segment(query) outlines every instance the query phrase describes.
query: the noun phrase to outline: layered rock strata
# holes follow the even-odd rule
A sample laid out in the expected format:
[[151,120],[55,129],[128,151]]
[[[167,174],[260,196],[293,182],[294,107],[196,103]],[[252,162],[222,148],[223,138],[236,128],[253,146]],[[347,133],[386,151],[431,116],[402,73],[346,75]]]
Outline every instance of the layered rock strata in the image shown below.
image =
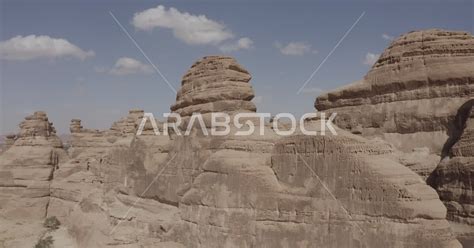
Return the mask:
[[[49,203],[40,220],[46,217],[57,217],[61,222],[61,229],[52,233],[55,240],[70,247],[395,247],[460,247],[445,219],[446,210],[433,189],[427,186],[422,179],[399,162],[396,151],[384,141],[374,142],[338,129],[338,136],[308,136],[297,134],[286,137],[278,136],[269,125],[256,123],[256,132],[249,136],[238,136],[233,133],[223,136],[206,136],[194,126],[193,132],[186,136],[135,135],[144,111],[131,111],[127,117],[113,124],[111,130],[87,131],[78,119],[71,122],[71,146],[67,151],[67,158],[56,163],[48,178],[48,189],[44,194]],[[171,110],[189,119],[193,112],[208,114],[221,111],[232,114],[257,111],[250,101],[254,94],[249,82],[250,74],[232,58],[212,56],[198,61],[183,78],[183,85]],[[307,122],[307,128],[318,131],[322,120]],[[8,177],[16,168],[12,162],[10,167],[1,167]],[[8,153],[18,144],[33,144],[17,140]],[[17,244],[17,239],[7,240],[8,245]],[[45,135],[49,132],[30,132],[23,133]],[[23,125],[22,129],[30,130],[29,125]],[[55,131],[47,125],[50,135]],[[258,134],[261,127],[265,135]],[[213,97],[206,98],[206,93]]]
[[[414,173],[396,161],[393,149],[383,142],[371,144],[366,140],[340,130],[339,136],[323,137],[312,137],[298,135],[282,138],[278,136],[268,127],[264,126],[267,135],[236,136],[231,134],[223,137],[202,136],[198,134],[183,138],[182,146],[178,145],[181,157],[194,157],[195,172],[189,187],[180,188],[176,193],[183,223],[174,229],[170,238],[189,247],[320,247],[417,247],[421,246],[438,247],[459,247],[445,218],[446,210],[434,190],[428,186]],[[237,96],[222,95],[222,99],[232,99]],[[313,129],[321,126],[319,122],[314,122]],[[240,111],[252,111],[245,107]],[[196,65],[189,70],[194,72]],[[200,74],[203,79],[207,74]],[[233,109],[234,113],[241,110]],[[200,101],[194,104],[200,106]]]
[[50,200],[50,187],[53,173],[60,163],[66,156],[60,140],[56,135],[54,127],[44,112],[36,112],[32,115],[27,116],[20,126],[20,130],[15,141],[0,157],[0,209],[1,213],[0,220],[0,239],[5,247],[26,247],[35,242],[42,234],[42,222],[47,214]]
[[[161,237],[165,231],[179,221],[176,206],[165,204],[155,200],[153,196],[148,197],[148,191],[153,192],[151,188],[145,192],[141,185],[147,185],[152,181],[158,166],[166,162],[169,137],[152,135],[135,136],[139,124],[144,114],[144,110],[131,110],[127,116],[114,123],[110,130],[99,131],[83,128],[79,119],[71,120],[71,146],[68,151],[70,159],[62,164],[54,174],[54,179],[51,188],[51,202],[47,216],[56,216],[67,227],[76,247],[104,247],[111,246],[118,247],[122,246],[133,247],[180,247],[173,243],[163,243]],[[154,132],[147,123],[144,130]]]
[[241,66],[232,57],[214,56],[207,56],[193,64],[183,77],[181,87],[178,92],[176,97],[176,101],[170,108],[172,112],[179,114],[182,118],[185,125],[193,113],[199,113],[203,115],[207,124],[208,121],[207,115],[213,112],[224,112],[230,114],[242,112],[256,112],[256,105],[251,101],[254,96],[252,87],[249,83],[251,76],[248,71]]
[[447,132],[458,108],[468,100],[474,97],[474,41],[474,37],[466,32],[449,31],[432,29],[407,33],[394,40],[363,79],[340,89],[324,94],[316,99],[315,106],[318,110],[328,112],[337,112],[335,123],[342,128],[359,132],[366,136],[376,135],[387,139],[402,151],[410,151],[414,148],[427,147],[434,153],[441,154],[442,147],[447,137]]
[[[471,223],[468,229],[472,229],[470,204],[472,195],[469,155],[464,155],[473,145],[466,136],[470,132],[461,127],[466,121],[460,121],[459,115],[474,97],[474,36],[466,32],[439,30],[433,29],[407,33],[394,40],[363,79],[352,84],[325,94],[316,99],[315,106],[318,110],[338,114],[334,123],[347,130],[368,137],[380,137],[402,151],[398,153],[400,162],[426,179],[435,187],[448,208],[448,219],[460,224]],[[466,232],[461,230],[460,236]],[[465,135],[460,140],[461,134]]]
[[135,110],[130,110],[128,115],[118,121],[113,123],[110,129],[113,133],[124,135],[135,135],[140,122],[144,115],[144,111],[139,109],[133,109]]
[[453,221],[453,228],[460,233],[460,240],[466,243],[467,247],[474,245],[474,197],[473,193],[474,183],[474,100],[470,100],[460,110],[456,119],[459,124],[456,128],[460,132],[454,132],[459,134],[459,136],[453,136],[454,144],[450,147],[448,156],[444,158],[429,178],[429,182],[438,192],[448,210],[447,219]]

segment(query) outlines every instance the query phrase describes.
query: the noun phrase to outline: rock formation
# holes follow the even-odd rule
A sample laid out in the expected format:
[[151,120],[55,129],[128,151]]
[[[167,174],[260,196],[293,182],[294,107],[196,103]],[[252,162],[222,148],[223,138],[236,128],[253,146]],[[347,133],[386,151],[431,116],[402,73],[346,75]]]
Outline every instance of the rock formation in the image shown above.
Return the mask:
[[[474,145],[469,136],[469,128],[465,130],[460,141],[464,123],[460,121],[459,114],[474,99],[474,37],[467,32],[449,31],[432,29],[407,33],[394,40],[363,79],[352,84],[325,94],[317,98],[315,104],[316,108],[327,113],[337,112],[335,123],[342,128],[369,138],[377,137],[383,139],[398,149],[399,162],[411,169],[434,185],[448,209],[448,218],[456,223],[471,224],[467,228],[472,233],[473,226],[471,209],[472,199],[472,164],[469,160],[469,151]],[[474,242],[474,235],[470,234],[470,242]],[[465,230],[460,233],[465,236]]]
[[196,62],[187,73],[183,76],[182,85],[177,94],[176,99],[176,103],[171,106],[171,110],[183,117],[184,124],[194,112],[201,113],[206,120],[206,114],[214,112],[224,112],[230,114],[241,112],[256,112],[255,104],[251,101],[254,96],[253,90],[249,82],[251,77],[248,71],[241,66],[232,57],[212,56],[207,56]]
[[81,124],[81,120],[79,119],[72,119],[70,125],[70,133],[74,134],[75,133],[79,133],[83,130],[83,126]]
[[446,132],[459,107],[474,96],[474,41],[474,37],[466,32],[458,32],[439,30],[427,30],[408,33],[393,41],[383,53],[366,76],[361,80],[337,90],[325,94],[317,98],[315,106],[318,110],[328,112],[337,112],[338,116],[334,122],[340,127],[349,130],[360,130],[364,136],[381,136],[388,140],[402,151],[410,151],[414,148],[421,147],[428,147],[433,153],[440,154],[443,144],[448,137]]
[[128,116],[125,117],[118,121],[113,123],[110,129],[113,132],[117,134],[128,135],[135,135],[139,124],[140,124],[141,119],[143,118],[144,112],[143,110],[135,109],[134,110],[130,110]]
[[32,115],[27,116],[20,126],[20,130],[15,141],[0,157],[0,223],[0,239],[5,247],[31,247],[41,235],[42,222],[47,214],[50,200],[50,186],[53,173],[58,166],[61,160],[65,158],[65,153],[62,149],[62,143],[56,135],[55,130],[44,112],[36,112]]
[[3,144],[0,145],[0,149],[1,149],[0,153],[4,152],[6,150],[11,147],[14,143],[17,137],[16,134],[9,134],[4,137],[4,139]]
[[436,169],[431,175],[428,182],[436,189],[447,207],[448,211],[447,219],[453,221],[453,229],[459,233],[459,239],[463,241],[470,242],[469,245],[474,245],[474,197],[473,193],[474,185],[473,186],[474,178],[474,100],[469,100],[458,112],[455,123],[459,123],[459,126],[455,127],[458,131],[459,136],[453,136],[454,143],[449,150],[449,156],[443,159]]
[[[153,135],[151,124],[146,123],[144,135],[135,135],[145,112],[141,110],[132,110],[126,117],[114,123],[109,130],[92,130],[83,128],[80,119],[72,119],[70,146],[66,151],[56,142],[54,130],[43,113],[38,113],[21,124],[21,131],[14,145],[1,155],[0,174],[10,185],[0,187],[1,210],[13,211],[8,202],[14,202],[18,211],[34,207],[36,231],[20,242],[14,231],[0,229],[0,246],[32,246],[38,238],[51,235],[59,247],[304,247],[460,247],[446,219],[446,209],[436,193],[415,173],[402,164],[419,163],[415,154],[412,159],[401,155],[393,146],[382,140],[370,140],[337,128],[338,135],[308,136],[299,133],[285,137],[278,136],[269,124],[256,123],[255,130],[264,130],[265,135],[260,135],[258,131],[249,136],[228,135],[222,136],[206,136],[195,127],[189,135]],[[231,114],[256,112],[255,106],[251,101],[254,93],[250,83],[250,74],[231,57],[211,56],[197,61],[184,76],[181,88],[170,110],[183,116],[186,123],[193,113],[203,113],[209,131],[209,113],[224,112]],[[66,154],[50,156],[53,160],[34,164],[46,163],[41,189],[33,199],[37,204],[24,206],[9,199],[8,191],[17,170],[31,176],[26,168],[30,161],[43,157],[25,150],[14,150],[21,145],[51,151],[59,150]],[[59,230],[46,230],[41,225],[43,219],[57,217],[61,224]],[[320,131],[322,120],[306,121],[307,129]],[[11,215],[11,220],[5,217],[0,218],[11,227],[18,217]],[[24,153],[28,153],[29,160],[19,164]],[[417,150],[413,153],[425,154],[424,150]],[[238,129],[231,123],[231,130]]]

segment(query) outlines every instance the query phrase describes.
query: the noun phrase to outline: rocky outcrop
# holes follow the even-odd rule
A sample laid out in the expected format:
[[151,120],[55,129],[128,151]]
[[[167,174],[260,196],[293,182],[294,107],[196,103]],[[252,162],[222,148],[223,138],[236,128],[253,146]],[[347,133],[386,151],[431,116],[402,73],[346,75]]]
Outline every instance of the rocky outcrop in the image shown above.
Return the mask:
[[75,133],[79,133],[83,130],[83,126],[81,124],[81,120],[79,119],[72,119],[70,125],[70,133],[74,134]]
[[[268,124],[256,122],[255,132],[249,136],[237,136],[232,131],[226,136],[207,136],[195,126],[188,136],[181,136],[173,132],[171,136],[154,135],[149,124],[145,125],[145,135],[136,136],[144,111],[132,110],[128,116],[113,124],[110,130],[97,131],[83,128],[80,119],[72,120],[70,145],[65,159],[57,159],[50,169],[39,199],[47,201],[46,208],[38,203],[39,221],[47,217],[58,217],[62,227],[53,233],[60,245],[75,247],[347,247],[460,247],[445,218],[446,210],[435,191],[413,172],[403,165],[396,150],[385,141],[372,141],[337,128],[338,135],[312,136],[297,134],[286,137],[278,136]],[[205,115],[221,111],[231,114],[256,112],[255,106],[250,102],[254,94],[249,82],[250,74],[233,59],[228,57],[213,56],[197,61],[185,75],[175,103],[170,110],[184,116],[187,122],[194,111]],[[1,155],[2,159],[17,146],[56,149],[65,152],[54,140],[54,130],[43,113],[28,119],[13,146]],[[7,166],[0,167],[5,178],[13,178],[18,165],[17,160],[25,150],[13,154]],[[24,239],[21,244],[16,238],[6,240],[8,246],[32,246],[32,239]],[[322,119],[305,122],[308,129],[320,131]],[[29,236],[37,238],[45,235],[39,222],[32,222],[40,227],[40,232]],[[16,233],[4,231],[0,233],[0,241],[5,242],[4,233]],[[30,152],[27,156],[44,158]],[[4,194],[0,198],[3,210]],[[231,130],[238,129],[231,122]],[[211,129],[207,121],[204,128]]]
[[[469,221],[472,195],[472,174],[467,157],[468,151],[472,145],[467,137],[460,140],[464,123],[460,118],[460,112],[474,97],[474,36],[466,32],[438,30],[434,29],[407,33],[394,40],[363,79],[345,87],[332,91],[317,98],[315,104],[316,108],[327,113],[337,112],[335,122],[338,126],[350,131],[370,138],[377,137],[384,139],[398,149],[399,162],[411,169],[434,185],[448,209],[448,219],[460,223],[473,223]],[[469,131],[465,131],[463,135],[468,135]]]
[[315,106],[318,110],[328,112],[337,112],[335,123],[343,129],[359,131],[365,136],[380,136],[389,141],[402,151],[410,151],[414,148],[423,147],[428,147],[432,153],[441,154],[442,147],[447,138],[447,132],[458,108],[474,96],[474,39],[472,35],[466,32],[434,30],[417,31],[404,34],[391,43],[365,77],[361,80],[352,84],[325,94],[316,99]]
[[0,144],[0,154],[9,148],[13,145],[17,137],[17,135],[15,134],[9,134],[4,137],[4,139],[3,144]]
[[428,182],[437,190],[441,198],[447,207],[448,211],[447,219],[453,221],[453,228],[460,234],[459,239],[466,243],[466,247],[474,245],[474,197],[473,193],[474,183],[474,100],[469,100],[458,112],[455,123],[458,123],[455,128],[457,131],[452,132],[456,134],[447,142],[449,153],[447,157],[443,159],[436,169],[431,175]]
[[43,112],[35,112],[34,114],[26,117],[24,121],[20,124],[20,130],[15,141],[0,157],[0,209],[1,213],[0,220],[0,239],[6,247],[24,247],[37,241],[42,234],[42,222],[46,215],[50,200],[50,186],[53,173],[59,164],[65,157],[65,152],[61,149],[62,143],[56,135],[54,127],[49,121],[47,115]]
[[153,189],[149,189],[145,192],[141,185],[147,186],[153,179],[151,173],[156,173],[156,167],[166,162],[169,138],[165,136],[153,136],[147,135],[147,131],[154,131],[146,124],[143,136],[135,136],[139,124],[144,114],[144,110],[131,110],[128,115],[112,125],[111,129],[102,131],[83,128],[79,119],[71,121],[71,147],[67,150],[71,159],[61,164],[54,174],[54,179],[51,188],[51,200],[47,216],[56,216],[67,228],[77,247],[98,247],[117,246],[146,247],[173,247],[174,243],[163,243],[161,237],[165,231],[179,221],[177,207],[168,205],[155,200],[152,196]]
[[142,118],[143,118],[144,112],[143,110],[135,109],[134,110],[130,110],[128,116],[125,117],[116,122],[113,123],[110,129],[113,133],[117,134],[126,135],[135,135],[138,127]]
[[[417,247],[421,246],[436,247],[459,247],[445,218],[446,210],[434,190],[428,186],[414,173],[396,161],[393,149],[383,142],[372,144],[367,140],[339,130],[338,136],[318,137],[299,135],[284,138],[278,137],[269,127],[263,126],[266,135],[211,137],[198,134],[175,139],[177,146],[169,151],[179,150],[179,158],[193,157],[194,174],[189,187],[180,187],[176,194],[183,223],[172,230],[170,238],[189,247],[321,247]],[[315,130],[322,125],[317,121],[309,125]],[[187,163],[180,163],[184,173]],[[190,105],[199,112],[200,108]],[[242,111],[252,111],[243,107]]]
[[218,112],[224,112],[229,114],[241,112],[255,112],[256,108],[252,100],[254,96],[253,90],[249,82],[251,78],[249,72],[240,65],[232,57],[212,56],[207,56],[196,62],[183,77],[182,81],[182,85],[177,94],[176,99],[176,103],[171,106],[171,111],[180,115],[185,123],[189,116],[195,113],[202,113],[205,119],[207,113]]

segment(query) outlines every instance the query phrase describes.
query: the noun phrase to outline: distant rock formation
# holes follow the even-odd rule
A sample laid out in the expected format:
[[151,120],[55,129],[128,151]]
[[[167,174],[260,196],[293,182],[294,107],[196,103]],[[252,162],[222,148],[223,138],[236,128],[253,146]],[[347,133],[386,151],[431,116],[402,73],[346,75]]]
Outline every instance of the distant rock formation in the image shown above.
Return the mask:
[[135,135],[139,124],[144,115],[144,110],[135,109],[134,110],[130,110],[128,116],[125,117],[116,122],[113,123],[110,129],[113,133],[124,135]]
[[0,156],[0,211],[2,218],[0,222],[0,239],[6,247],[29,247],[37,241],[42,231],[41,224],[47,214],[50,200],[50,187],[52,176],[62,160],[66,158],[66,154],[52,124],[44,112],[36,112],[32,115],[27,116],[20,126],[20,131],[16,136],[14,143]]
[[70,125],[70,133],[79,133],[83,130],[83,126],[81,124],[81,120],[79,119],[72,119]]
[[466,32],[431,29],[407,33],[394,40],[363,79],[352,84],[325,94],[317,98],[315,104],[316,108],[327,113],[337,112],[335,123],[342,128],[369,138],[377,137],[383,139],[401,151],[398,156],[400,162],[429,181],[437,190],[448,209],[448,219],[468,226],[457,232],[474,244],[474,225],[472,211],[472,185],[473,177],[469,151],[474,147],[474,143],[469,137],[469,128],[464,129],[467,114],[460,114],[472,105],[474,97],[474,36]]

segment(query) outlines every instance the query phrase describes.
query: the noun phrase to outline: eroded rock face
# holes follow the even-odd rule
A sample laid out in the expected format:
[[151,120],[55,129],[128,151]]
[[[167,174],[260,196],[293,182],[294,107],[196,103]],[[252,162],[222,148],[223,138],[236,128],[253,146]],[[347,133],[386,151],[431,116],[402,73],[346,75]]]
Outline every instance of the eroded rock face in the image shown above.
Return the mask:
[[72,134],[68,151],[70,159],[62,164],[54,174],[54,178],[51,188],[51,201],[48,216],[57,216],[67,228],[77,247],[105,247],[110,246],[153,247],[174,247],[175,243],[161,243],[163,232],[179,222],[177,207],[161,203],[148,196],[141,185],[147,185],[152,181],[158,166],[167,158],[169,136],[150,136],[153,132],[150,122],[144,127],[144,136],[135,136],[139,124],[144,114],[144,110],[130,110],[128,115],[112,125],[111,129],[102,131],[83,128],[79,119],[72,120],[71,127]]
[[12,146],[17,138],[17,135],[15,134],[7,134],[4,139],[4,143],[0,145],[0,150],[1,148],[0,154],[2,153]]
[[[175,239],[190,247],[314,247],[421,247],[459,247],[445,218],[446,210],[434,190],[425,184],[418,176],[402,165],[391,159],[389,146],[372,145],[366,140],[338,130],[339,135],[330,137],[310,137],[299,135],[281,139],[272,135],[249,137],[244,141],[234,136],[214,143],[214,151],[201,166],[202,172],[196,176],[191,188],[184,195],[179,206],[184,230],[178,229]],[[315,122],[313,127],[320,127],[320,122]]]
[[377,135],[385,138],[402,151],[410,151],[414,148],[421,147],[428,147],[433,153],[440,154],[444,143],[447,138],[447,132],[458,108],[468,100],[474,97],[474,42],[474,38],[471,34],[464,32],[437,30],[427,30],[408,33],[396,39],[383,53],[364,79],[342,88],[323,95],[316,99],[315,106],[318,110],[328,112],[337,112],[335,123],[342,128],[349,130],[356,130],[367,136]]
[[45,112],[37,112],[27,117],[20,125],[20,130],[13,143],[0,157],[0,228],[0,239],[5,247],[27,247],[36,242],[42,233],[42,222],[47,214],[47,210],[50,200],[50,187],[53,173],[65,156],[65,152],[61,149],[62,144],[47,116]]
[[[266,135],[210,137],[197,134],[175,139],[184,141],[169,151],[179,150],[179,158],[195,157],[191,185],[176,192],[183,223],[172,230],[169,239],[180,242],[188,247],[380,247],[417,247],[421,246],[442,247],[459,247],[445,218],[446,210],[434,190],[428,186],[414,173],[396,161],[396,155],[391,147],[382,142],[372,145],[365,139],[340,131],[338,136],[324,137],[309,137],[297,135],[281,139],[270,128],[264,126]],[[313,129],[320,127],[320,122],[312,123]],[[208,150],[196,157],[195,152]],[[245,108],[241,111],[251,111]]]
[[176,99],[176,103],[171,106],[172,111],[181,115],[186,121],[186,117],[190,116],[195,112],[203,114],[214,112],[225,112],[230,114],[240,112],[256,112],[256,107],[251,101],[255,95],[249,82],[251,77],[247,70],[240,65],[232,57],[212,56],[208,56],[196,62],[183,77],[182,81],[182,85],[178,92]]
[[459,137],[453,137],[455,143],[449,149],[450,153],[448,157],[444,158],[429,178],[429,182],[438,192],[441,198],[447,207],[448,211],[447,219],[454,222],[453,227],[460,235],[460,240],[466,243],[467,247],[474,245],[474,197],[473,193],[474,171],[474,100],[470,100],[460,110],[457,119],[460,125],[456,128],[459,130]]
[[[464,129],[466,118],[460,122],[459,114],[471,104],[474,96],[474,37],[466,32],[438,30],[433,29],[408,33],[396,39],[383,53],[379,59],[363,79],[345,87],[323,95],[316,99],[315,108],[330,113],[334,112],[338,114],[334,123],[343,128],[370,138],[380,137],[398,149],[399,162],[411,169],[434,185],[448,209],[448,218],[456,223],[471,224],[466,228],[472,230],[472,189],[471,185],[472,173],[469,151],[474,144],[470,141],[468,128]],[[462,227],[458,233],[464,237],[466,232]],[[471,235],[470,240],[474,240]]]
[[[127,117],[113,124],[112,129],[103,131],[84,129],[79,119],[71,122],[71,142],[66,159],[56,163],[47,180],[48,186],[43,195],[49,202],[41,218],[56,216],[61,222],[61,227],[53,236],[65,246],[76,247],[338,247],[460,247],[445,219],[446,209],[433,189],[427,186],[420,177],[400,163],[395,149],[384,141],[374,142],[338,129],[338,136],[306,136],[299,134],[281,138],[267,125],[263,125],[264,136],[256,132],[250,136],[205,136],[195,129],[187,136],[135,135],[144,111],[131,111]],[[257,111],[250,101],[254,94],[249,82],[250,74],[232,58],[212,56],[198,61],[183,78],[183,85],[171,110],[188,117],[194,112],[208,114],[222,111],[232,114]],[[26,127],[43,125],[22,125],[29,131],[24,133],[46,135],[49,133]],[[307,129],[319,130],[321,121],[307,122]],[[15,162],[9,167],[2,167],[2,173],[13,173]],[[44,130],[54,131],[46,124]],[[16,143],[1,158],[15,147]],[[29,240],[28,246],[35,244]]]

